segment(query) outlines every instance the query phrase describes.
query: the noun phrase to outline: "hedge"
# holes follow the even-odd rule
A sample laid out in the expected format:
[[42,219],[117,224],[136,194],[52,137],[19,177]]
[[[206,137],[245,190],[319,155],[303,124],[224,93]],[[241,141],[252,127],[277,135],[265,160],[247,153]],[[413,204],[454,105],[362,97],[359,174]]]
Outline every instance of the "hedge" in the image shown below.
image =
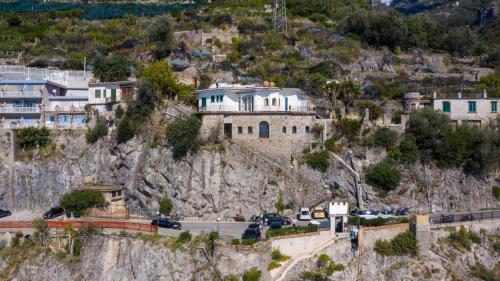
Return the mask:
[[308,225],[306,226],[301,226],[289,227],[278,229],[272,229],[267,231],[266,233],[266,237],[269,238],[279,236],[290,235],[294,234],[307,233],[317,232],[318,230],[318,226],[316,225]]
[[368,219],[357,217],[349,217],[348,223],[352,225],[358,225],[358,221],[359,221],[359,225],[368,227],[371,226],[377,226],[388,225],[393,224],[408,223],[409,221],[407,217],[393,217],[385,218],[379,217],[375,219]]

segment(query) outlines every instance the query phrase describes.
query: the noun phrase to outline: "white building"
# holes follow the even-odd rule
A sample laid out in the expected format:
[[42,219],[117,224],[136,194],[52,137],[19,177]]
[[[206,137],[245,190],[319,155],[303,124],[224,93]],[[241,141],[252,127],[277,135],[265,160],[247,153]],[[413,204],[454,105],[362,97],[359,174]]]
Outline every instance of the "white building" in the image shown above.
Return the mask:
[[485,93],[479,98],[462,98],[460,94],[458,94],[457,98],[440,98],[434,97],[432,104],[434,110],[442,112],[448,115],[453,122],[457,124],[463,124],[465,123],[477,125],[484,125],[492,119],[497,117],[499,113],[498,108],[500,104],[500,98],[488,98],[486,93]]
[[134,96],[135,90],[136,81],[118,81],[116,82],[105,82],[89,83],[88,93],[89,101],[89,105],[94,108],[101,112],[107,111],[111,111],[113,109],[113,105],[117,104],[126,100]]
[[305,112],[312,111],[312,108],[308,108],[308,103],[300,89],[293,88],[259,87],[252,85],[228,84],[222,83],[212,85],[209,89],[199,90],[197,91],[199,111],[204,112],[297,112]]

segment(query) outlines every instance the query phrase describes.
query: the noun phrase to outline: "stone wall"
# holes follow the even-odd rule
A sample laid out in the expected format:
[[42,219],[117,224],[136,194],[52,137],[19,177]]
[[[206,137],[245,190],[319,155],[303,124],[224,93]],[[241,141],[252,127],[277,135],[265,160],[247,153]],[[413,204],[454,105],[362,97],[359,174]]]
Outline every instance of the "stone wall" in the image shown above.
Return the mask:
[[324,232],[293,235],[295,236],[279,237],[273,238],[272,245],[272,249],[279,249],[282,254],[289,256],[294,257],[311,254],[322,245],[332,238],[330,231],[322,231]]
[[[232,124],[231,139],[254,149],[267,155],[273,155],[285,157],[288,160],[290,155],[302,153],[303,149],[309,147],[310,143],[315,139],[311,131],[315,123],[319,123],[313,115],[293,114],[240,114],[227,116],[209,114],[211,115],[203,115],[203,124],[201,130],[202,137],[206,139],[222,139],[224,136],[224,123],[228,123]],[[259,124],[264,121],[269,123],[269,138],[259,138]]]
[[376,241],[380,239],[390,240],[398,234],[409,230],[409,224],[398,224],[396,225],[388,225],[377,227],[365,227],[360,229],[359,235],[359,239],[360,249],[363,251],[372,250],[374,246]]

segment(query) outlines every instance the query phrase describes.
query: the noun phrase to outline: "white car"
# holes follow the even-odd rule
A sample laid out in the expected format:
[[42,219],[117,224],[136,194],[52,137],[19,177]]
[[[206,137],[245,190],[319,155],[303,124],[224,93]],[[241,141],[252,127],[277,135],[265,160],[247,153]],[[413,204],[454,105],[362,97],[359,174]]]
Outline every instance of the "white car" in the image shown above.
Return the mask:
[[370,210],[363,210],[361,211],[357,211],[355,215],[361,218],[364,218],[369,220],[371,219],[375,219],[379,217],[380,217],[380,213],[376,211]]
[[318,221],[316,220],[311,220],[309,223],[309,225],[317,225],[318,227],[322,224]]
[[308,208],[301,208],[300,211],[298,219],[301,220],[311,220],[311,214]]

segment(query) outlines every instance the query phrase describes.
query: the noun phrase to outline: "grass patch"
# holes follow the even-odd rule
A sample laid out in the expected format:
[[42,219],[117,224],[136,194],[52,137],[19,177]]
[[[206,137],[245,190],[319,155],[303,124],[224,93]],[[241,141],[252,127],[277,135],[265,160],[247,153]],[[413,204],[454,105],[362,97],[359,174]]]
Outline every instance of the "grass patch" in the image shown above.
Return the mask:
[[470,250],[471,248],[472,243],[478,244],[479,245],[481,244],[481,240],[480,236],[476,233],[471,231],[466,230],[463,226],[457,231],[451,231],[449,236],[446,239],[449,245],[456,249],[461,251],[466,250]]
[[[500,279],[500,275],[497,274],[499,273],[494,271],[496,270],[488,270],[484,265],[480,264],[477,264],[471,267],[471,275],[482,280],[487,281],[499,281]],[[497,266],[495,267],[498,267],[498,263]]]
[[492,193],[494,197],[498,200],[500,200],[500,187],[498,186],[493,186],[492,189]]
[[279,262],[273,261],[270,264],[269,262],[267,269],[270,271],[277,268],[281,267],[281,264]]

